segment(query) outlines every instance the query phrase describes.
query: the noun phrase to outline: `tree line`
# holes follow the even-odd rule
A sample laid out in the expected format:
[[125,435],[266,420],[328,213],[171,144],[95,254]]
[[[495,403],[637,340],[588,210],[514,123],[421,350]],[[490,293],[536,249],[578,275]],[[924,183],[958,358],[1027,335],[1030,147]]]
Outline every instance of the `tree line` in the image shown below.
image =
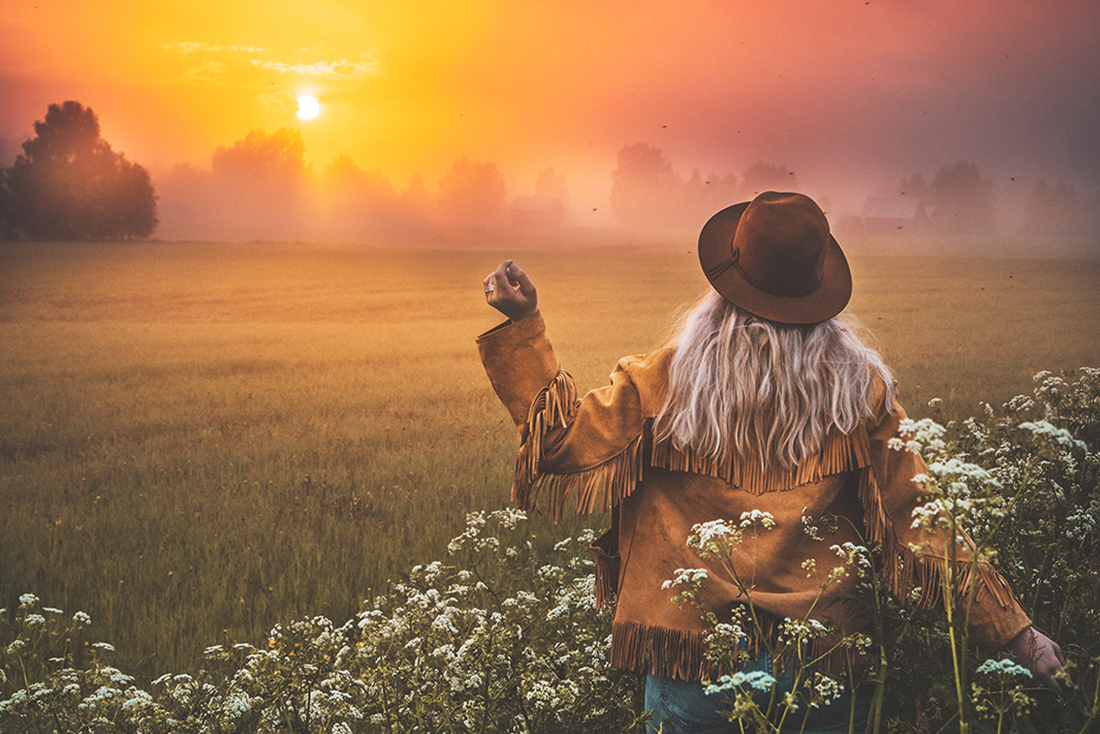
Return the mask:
[[154,188],[147,170],[114,151],[101,136],[98,119],[93,111],[73,100],[59,105],[50,105],[44,120],[34,123],[35,137],[22,144],[23,152],[9,169],[0,169],[0,236],[50,240],[113,239],[150,236],[158,223]]
[[[233,144],[215,149],[209,171],[183,163],[158,180],[159,197],[147,170],[113,150],[101,136],[96,113],[73,100],[49,106],[45,119],[34,123],[35,137],[22,144],[23,152],[9,169],[0,168],[0,239],[21,238],[47,240],[149,238],[162,218],[169,223],[169,236],[190,239],[285,239],[432,234],[439,226],[500,224],[507,221],[508,193],[503,176],[494,163],[458,158],[444,173],[433,196],[417,174],[400,190],[379,170],[363,169],[349,155],[340,155],[318,174],[305,159],[305,145],[300,132],[286,127],[269,134],[255,129]],[[697,229],[715,211],[766,190],[800,190],[799,178],[784,165],[758,161],[737,176],[733,173],[681,176],[661,150],[639,141],[619,149],[609,197],[612,214],[622,226],[647,229]],[[992,181],[982,176],[976,164],[961,159],[936,171],[928,181],[920,172],[903,179],[889,195],[920,200],[927,211],[927,231],[945,234],[993,232],[997,196]],[[1021,234],[1036,236],[1090,236],[1100,231],[1100,201],[1065,182],[1040,180],[1030,193]],[[534,185],[535,195],[568,206],[569,194],[564,175],[550,167],[540,173]]]

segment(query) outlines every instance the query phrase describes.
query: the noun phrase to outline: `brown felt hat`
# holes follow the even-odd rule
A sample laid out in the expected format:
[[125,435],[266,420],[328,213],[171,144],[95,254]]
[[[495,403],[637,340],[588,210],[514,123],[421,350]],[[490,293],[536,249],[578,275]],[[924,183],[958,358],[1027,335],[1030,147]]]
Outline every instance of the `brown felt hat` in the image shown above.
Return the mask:
[[712,287],[727,300],[742,309],[762,318],[781,323],[806,324],[824,321],[840,313],[849,301],[852,285],[850,269],[840,246],[831,235],[824,213],[810,197],[795,193],[763,192],[750,202],[741,203],[719,211],[704,225],[699,240],[700,263]]

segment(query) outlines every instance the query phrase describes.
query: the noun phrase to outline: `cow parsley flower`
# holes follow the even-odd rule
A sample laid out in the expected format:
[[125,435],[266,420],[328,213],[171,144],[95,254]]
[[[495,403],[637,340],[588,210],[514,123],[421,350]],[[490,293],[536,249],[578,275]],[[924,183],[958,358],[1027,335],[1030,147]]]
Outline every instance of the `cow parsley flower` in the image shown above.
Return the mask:
[[1033,677],[1031,671],[1024,667],[1019,665],[1008,659],[1001,660],[987,659],[976,669],[976,673],[983,673],[993,675],[1003,675],[1008,676],[1025,675],[1030,678]]
[[707,570],[702,568],[690,569],[678,568],[675,572],[676,575],[674,579],[667,580],[663,583],[662,588],[667,589],[675,586],[695,584],[707,578]]
[[774,516],[770,513],[754,509],[750,512],[743,512],[740,518],[740,527],[745,528],[759,525],[766,529],[772,529],[776,527]]
[[775,685],[776,679],[765,671],[759,671],[743,672],[739,671],[729,675],[721,676],[718,681],[707,685],[705,689],[706,695],[713,695],[734,689],[748,688],[761,691],[768,691]]

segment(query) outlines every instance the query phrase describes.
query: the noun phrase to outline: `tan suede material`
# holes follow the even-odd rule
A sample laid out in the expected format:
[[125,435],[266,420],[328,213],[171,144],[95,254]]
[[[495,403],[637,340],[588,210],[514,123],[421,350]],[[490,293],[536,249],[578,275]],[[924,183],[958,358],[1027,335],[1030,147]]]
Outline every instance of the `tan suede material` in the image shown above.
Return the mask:
[[[650,444],[649,426],[664,402],[670,349],[619,360],[608,384],[577,399],[570,379],[558,367],[540,315],[503,325],[478,337],[479,351],[494,388],[515,421],[523,442],[515,495],[522,508],[534,507],[544,493],[549,517],[558,518],[568,496],[577,495],[579,512],[617,508],[617,532],[597,543],[597,597],[616,597],[611,658],[615,666],[694,681],[712,672],[703,655],[706,627],[697,608],[676,608],[662,584],[681,568],[706,568],[709,576],[703,587],[705,608],[728,620],[732,607],[745,601],[722,567],[699,558],[685,543],[694,524],[717,519],[738,521],[743,513],[761,509],[775,517],[776,528],[746,538],[734,560],[738,575],[752,586],[752,600],[768,636],[784,618],[802,619],[813,606],[812,618],[830,621],[845,633],[862,630],[866,622],[844,598],[855,591],[855,571],[820,594],[820,583],[841,560],[830,547],[848,542],[861,545],[860,535],[883,545],[883,576],[888,588],[907,601],[919,585],[921,603],[932,604],[943,598],[936,591],[945,568],[943,536],[912,528],[911,512],[925,497],[913,477],[926,471],[918,455],[887,448],[905,414],[898,405],[885,405],[885,386],[880,379],[874,388],[875,416],[851,435],[831,434],[821,454],[794,471],[758,473],[741,466],[720,465]],[[985,649],[998,649],[1030,624],[1005,582],[988,564],[982,562],[973,578],[964,573],[960,606],[971,583],[978,584],[970,621],[970,633]],[[843,518],[834,534],[817,541],[803,530],[803,514],[816,518],[833,513]],[[801,564],[812,557],[818,570],[810,574]],[[961,548],[958,557],[962,568],[971,555]],[[762,641],[750,635],[750,649],[756,650]],[[924,547],[918,555],[909,549],[915,544]]]

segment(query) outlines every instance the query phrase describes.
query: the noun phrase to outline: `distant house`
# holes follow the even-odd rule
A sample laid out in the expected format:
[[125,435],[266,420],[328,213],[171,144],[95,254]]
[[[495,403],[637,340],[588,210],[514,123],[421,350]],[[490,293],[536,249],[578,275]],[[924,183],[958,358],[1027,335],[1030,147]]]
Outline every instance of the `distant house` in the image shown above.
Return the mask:
[[868,233],[915,233],[923,230],[927,222],[927,213],[922,201],[917,198],[889,197],[870,197],[865,200],[861,214],[863,230]]
[[559,199],[546,197],[517,197],[511,204],[511,222],[517,226],[534,228],[555,227],[563,225],[565,214],[564,206]]

